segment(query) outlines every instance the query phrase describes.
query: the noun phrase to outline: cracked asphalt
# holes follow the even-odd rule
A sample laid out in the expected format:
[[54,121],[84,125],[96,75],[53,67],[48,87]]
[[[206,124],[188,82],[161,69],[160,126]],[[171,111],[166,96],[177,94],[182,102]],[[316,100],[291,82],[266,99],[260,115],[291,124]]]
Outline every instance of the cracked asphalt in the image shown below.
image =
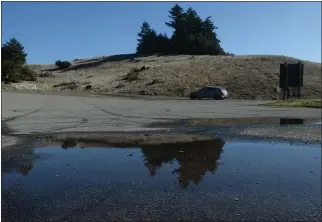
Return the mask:
[[310,118],[321,118],[321,109],[294,108],[272,108],[261,106],[266,101],[238,101],[226,100],[222,101],[206,100],[199,101],[164,99],[147,100],[134,98],[99,96],[94,95],[84,96],[64,95],[9,92],[2,92],[2,119],[14,134],[51,133],[55,132],[78,131],[129,131],[134,130],[154,129],[148,125],[155,122],[165,122],[174,120],[200,118],[230,118],[261,117]]

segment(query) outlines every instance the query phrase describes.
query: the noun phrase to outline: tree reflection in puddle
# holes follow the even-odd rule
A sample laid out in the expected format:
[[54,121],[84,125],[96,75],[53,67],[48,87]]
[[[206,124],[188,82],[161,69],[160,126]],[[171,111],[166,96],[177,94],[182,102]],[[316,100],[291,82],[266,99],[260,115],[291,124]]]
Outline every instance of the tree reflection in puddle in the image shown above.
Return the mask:
[[214,174],[219,164],[220,154],[222,153],[225,142],[218,140],[208,140],[206,141],[198,141],[192,142],[171,144],[155,145],[151,145],[141,146],[141,150],[144,156],[144,160],[145,164],[149,171],[151,176],[155,176],[157,169],[161,168],[163,164],[171,163],[176,160],[180,166],[171,173],[178,174],[178,182],[181,188],[187,188],[191,183],[198,184],[202,179],[204,175],[208,172]]
[[24,176],[28,175],[28,173],[32,170],[33,166],[33,163],[27,163],[29,164],[25,164],[21,165],[19,169],[18,170],[19,173]]

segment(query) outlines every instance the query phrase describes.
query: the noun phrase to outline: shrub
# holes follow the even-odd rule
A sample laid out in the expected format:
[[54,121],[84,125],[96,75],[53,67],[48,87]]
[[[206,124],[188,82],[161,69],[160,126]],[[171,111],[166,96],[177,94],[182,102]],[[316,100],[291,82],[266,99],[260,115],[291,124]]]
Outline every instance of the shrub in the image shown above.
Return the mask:
[[70,67],[71,65],[71,63],[67,61],[65,61],[57,60],[55,63],[55,65],[59,67],[59,69],[66,69]]
[[27,66],[25,66],[23,67],[22,68],[20,72],[22,76],[22,79],[28,81],[35,81],[37,80],[36,75],[38,74]]
[[32,70],[26,65],[18,65],[11,61],[3,61],[2,64],[2,81],[13,82],[17,82],[25,80],[26,81],[36,81],[36,72]]
[[231,53],[226,53],[223,55],[228,56],[235,56],[235,54]]

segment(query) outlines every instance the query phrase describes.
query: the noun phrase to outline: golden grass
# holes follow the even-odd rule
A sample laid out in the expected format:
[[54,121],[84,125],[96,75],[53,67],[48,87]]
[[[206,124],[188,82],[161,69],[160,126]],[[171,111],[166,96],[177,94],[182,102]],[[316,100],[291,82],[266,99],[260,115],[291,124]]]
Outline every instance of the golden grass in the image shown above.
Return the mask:
[[[211,85],[219,85],[224,87],[228,90],[230,99],[249,99],[266,100],[279,99],[281,94],[278,87],[279,83],[279,66],[283,63],[297,63],[298,59],[282,56],[270,56],[266,55],[250,56],[209,56],[205,55],[195,56],[188,55],[166,56],[158,56],[138,57],[135,63],[125,56],[119,55],[116,60],[109,60],[105,57],[83,60],[79,59],[77,63],[73,61],[73,65],[79,68],[74,70],[69,70],[63,73],[54,70],[52,76],[41,78],[44,83],[39,83],[37,86],[42,84],[55,85],[68,81],[68,78],[76,79],[81,83],[89,80],[92,87],[92,91],[98,93],[104,93],[138,95],[142,92],[149,92],[150,95],[165,96],[174,96],[187,97],[190,92],[204,86]],[[315,63],[306,61],[302,61],[304,64],[304,85],[301,90],[301,94],[303,98],[308,99],[319,98],[321,94],[321,63]],[[143,68],[141,67],[148,67],[148,69],[141,70],[133,81],[124,80],[124,76],[128,74],[130,70]],[[50,66],[41,66],[33,66],[37,70],[45,69]],[[85,84],[82,84],[77,90],[85,90]],[[60,90],[65,90],[62,86]]]

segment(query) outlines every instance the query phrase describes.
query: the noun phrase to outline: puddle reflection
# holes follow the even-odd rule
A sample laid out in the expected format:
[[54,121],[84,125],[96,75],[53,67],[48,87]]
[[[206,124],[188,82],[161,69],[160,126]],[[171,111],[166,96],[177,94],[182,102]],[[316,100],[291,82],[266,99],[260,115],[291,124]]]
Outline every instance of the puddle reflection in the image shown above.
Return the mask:
[[[196,184],[200,183],[207,172],[214,174],[219,164],[220,155],[223,151],[224,141],[216,139],[216,140],[201,141],[169,144],[155,145],[142,145],[141,148],[136,148],[138,152],[142,152],[144,166],[148,169],[149,175],[153,177],[157,174],[157,170],[166,164],[178,163],[179,167],[172,170],[171,174],[176,174],[178,183],[181,188],[187,188],[191,183]],[[28,176],[34,166],[35,158],[32,156],[23,160],[23,163],[15,162],[8,167],[4,165],[3,170],[9,172],[13,170],[24,176]],[[77,149],[80,153],[83,150],[89,151],[93,148],[86,148],[82,147],[78,149],[76,142],[71,140],[67,140],[62,143],[61,148],[62,149],[67,151],[73,149]],[[110,150],[116,148],[104,148],[107,152]],[[124,149],[123,147],[118,149]],[[127,156],[133,156],[131,154]]]
[[[81,148],[72,143],[57,144],[53,147],[45,147],[34,149],[32,154],[10,160],[2,165],[2,211],[6,221],[63,221],[73,217],[77,221],[84,221],[86,217],[92,221],[109,220],[114,221],[120,218],[132,219],[138,221],[147,215],[137,213],[147,211],[159,221],[165,219],[173,222],[173,212],[179,212],[183,219],[196,220],[205,214],[205,208],[210,209],[204,219],[213,220],[226,212],[246,212],[244,218],[257,219],[251,216],[256,216],[268,209],[267,220],[274,217],[273,211],[285,216],[285,221],[290,221],[288,215],[295,215],[298,220],[310,219],[310,215],[319,219],[321,208],[321,148],[317,146],[298,146],[280,143],[276,144],[243,142],[224,142],[219,140],[193,142],[161,145],[148,145],[131,148],[113,148],[92,146]],[[124,210],[133,214],[124,216]],[[213,206],[224,206],[224,208],[218,208]],[[186,207],[186,212],[181,210]]]
[[28,173],[32,170],[33,166],[33,163],[29,163],[27,164],[23,164],[18,170],[19,173],[24,176],[28,175]]
[[[230,162],[230,166],[236,165],[236,168],[240,168],[239,163],[243,163],[244,159],[253,158],[260,160],[262,167],[268,166],[279,159],[286,160],[290,154],[298,155],[297,153],[304,153],[300,155],[307,155],[311,152],[315,152],[314,157],[318,158],[316,153],[320,150],[298,147],[291,154],[289,150],[290,145],[282,145],[280,149],[275,149],[270,145],[258,145],[265,147],[259,151],[256,144],[251,145],[247,143],[240,145],[233,145],[238,143],[227,144],[225,148],[229,154],[222,158],[225,142],[218,139],[213,140],[157,145],[142,145],[136,148],[89,147],[76,147],[77,143],[71,140],[67,140],[62,143],[60,148],[56,147],[48,147],[38,148],[28,155],[24,155],[22,159],[17,158],[10,161],[2,163],[2,175],[10,174],[13,171],[25,177],[30,177],[39,178],[46,178],[47,174],[56,175],[58,171],[63,172],[71,178],[88,177],[88,179],[101,180],[102,174],[110,174],[114,176],[117,181],[117,174],[131,174],[124,176],[125,180],[132,178],[138,180],[150,177],[157,177],[160,171],[160,178],[168,178],[175,176],[177,183],[182,189],[186,189],[191,185],[199,185],[204,178],[206,174],[215,174],[221,162],[230,161],[229,156],[235,156],[234,161]],[[80,171],[72,171],[66,166],[72,166]],[[266,156],[271,156],[272,161],[267,161]],[[260,169],[247,169],[255,172]],[[273,173],[279,174],[277,168]],[[310,163],[301,161],[305,164],[309,165]],[[237,146],[241,148],[229,148]],[[245,154],[242,150],[248,150]],[[34,168],[38,169],[33,173]],[[287,164],[293,164],[288,161]],[[237,157],[235,153],[239,153]],[[143,169],[147,169],[148,173]],[[248,146],[255,149],[248,148]]]
[[172,173],[177,175],[179,185],[183,188],[187,188],[190,183],[198,184],[202,179],[204,175],[208,172],[214,174],[218,166],[219,162],[220,155],[223,150],[224,142],[220,140],[212,140],[208,141],[174,144],[163,145],[145,146],[141,146],[141,150],[144,156],[144,160],[145,164],[149,171],[151,176],[155,176],[158,169],[164,164],[172,163],[174,161],[178,161],[179,167],[173,170]]

